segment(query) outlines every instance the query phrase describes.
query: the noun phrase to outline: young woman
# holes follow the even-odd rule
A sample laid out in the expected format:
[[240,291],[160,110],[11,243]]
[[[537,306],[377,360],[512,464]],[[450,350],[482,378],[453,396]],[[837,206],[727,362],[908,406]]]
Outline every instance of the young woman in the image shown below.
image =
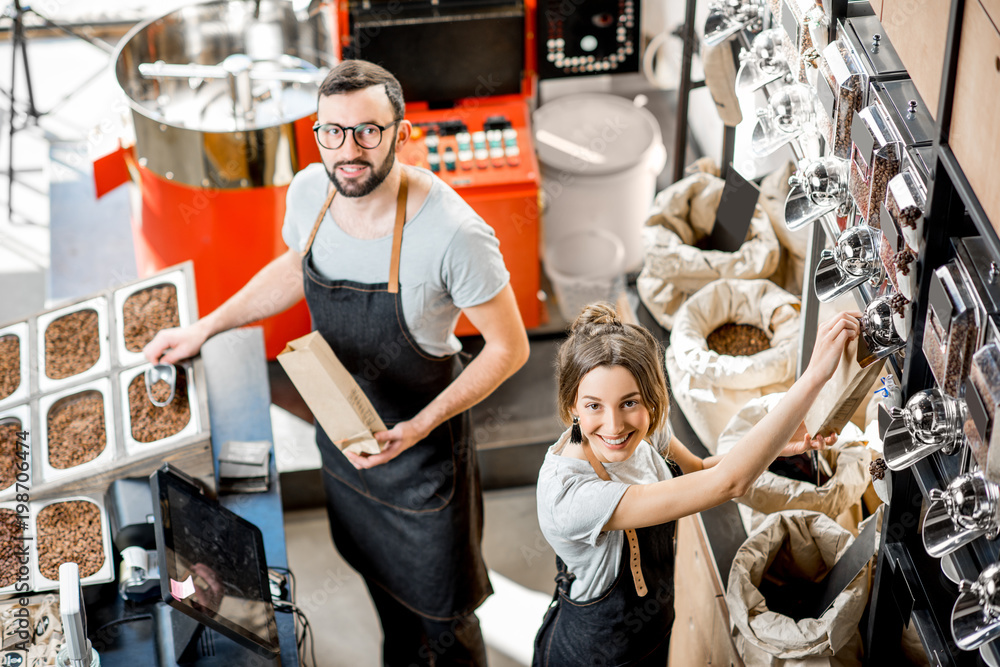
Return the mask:
[[[536,639],[533,665],[544,667],[577,667],[587,665],[666,665],[673,615],[674,521],[741,496],[778,455],[792,455],[831,444],[835,438],[812,438],[806,433],[801,419],[838,366],[846,344],[858,335],[860,312],[841,313],[820,326],[810,364],[777,407],[758,424],[726,456],[696,457],[671,435],[666,425],[668,398],[662,367],[662,352],[655,338],[641,327],[622,323],[609,305],[589,305],[573,325],[569,339],[560,348],[557,364],[559,418],[573,426],[549,449],[539,474],[537,493],[539,522],[543,533],[557,555],[557,590]],[[656,441],[669,443],[664,456],[649,444],[656,433]],[[673,475],[668,460],[685,474]]]

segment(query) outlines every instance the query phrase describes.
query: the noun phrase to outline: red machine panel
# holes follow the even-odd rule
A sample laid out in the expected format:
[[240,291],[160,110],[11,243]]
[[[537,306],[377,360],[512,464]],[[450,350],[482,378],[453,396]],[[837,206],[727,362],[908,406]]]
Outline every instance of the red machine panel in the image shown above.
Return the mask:
[[[413,138],[399,155],[401,162],[430,169],[459,193],[496,232],[525,325],[530,329],[542,323],[544,309],[538,297],[540,282],[538,253],[539,243],[539,169],[531,138],[527,105],[520,98],[500,103],[471,105],[445,110],[407,110],[407,117],[415,126]],[[460,321],[456,333],[461,336],[476,332],[464,316]]]

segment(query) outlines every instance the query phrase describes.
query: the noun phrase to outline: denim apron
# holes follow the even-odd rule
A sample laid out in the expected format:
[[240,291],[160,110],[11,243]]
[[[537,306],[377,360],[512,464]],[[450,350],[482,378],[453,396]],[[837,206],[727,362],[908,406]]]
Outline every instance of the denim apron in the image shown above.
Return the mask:
[[[594,599],[577,601],[570,598],[571,585],[575,577],[557,555],[556,591],[535,640],[532,667],[613,667],[636,666],[664,667],[667,663],[671,630],[674,618],[674,541],[675,521],[635,530],[641,557],[640,565],[647,592],[643,597],[638,594],[630,569],[630,550],[627,538],[623,540],[617,576],[608,589]],[[596,472],[608,474],[594,461],[590,461]]]
[[[468,615],[492,592],[481,552],[483,517],[481,486],[474,447],[469,441],[469,419],[467,411],[439,425],[429,436],[390,461],[367,470],[356,470],[317,423],[317,441],[322,458],[329,517],[333,539],[341,556],[371,584],[378,585],[413,612],[430,619],[446,620]],[[312,267],[312,243],[337,190],[331,189],[306,244],[302,264],[305,294],[314,329],[320,332],[367,396],[388,428],[413,417],[450,384],[462,369],[458,356],[437,357],[426,354],[415,342],[403,316],[399,285],[399,268],[408,182],[403,172],[398,196],[388,283],[374,284],[327,280]]]

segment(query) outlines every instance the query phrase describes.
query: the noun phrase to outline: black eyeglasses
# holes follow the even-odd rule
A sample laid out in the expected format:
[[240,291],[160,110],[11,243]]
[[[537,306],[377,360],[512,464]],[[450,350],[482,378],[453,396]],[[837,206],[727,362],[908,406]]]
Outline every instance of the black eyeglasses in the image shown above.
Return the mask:
[[355,143],[363,149],[374,149],[380,145],[384,130],[398,124],[401,120],[397,120],[384,127],[374,123],[363,123],[353,127],[345,127],[335,123],[322,123],[316,122],[313,127],[318,142],[322,147],[335,150],[343,146],[348,131],[352,132]]

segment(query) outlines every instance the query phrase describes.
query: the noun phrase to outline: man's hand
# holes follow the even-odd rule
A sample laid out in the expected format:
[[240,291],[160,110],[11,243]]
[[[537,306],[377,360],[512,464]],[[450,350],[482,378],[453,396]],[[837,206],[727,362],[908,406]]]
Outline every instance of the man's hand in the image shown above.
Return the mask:
[[150,363],[174,364],[197,354],[208,337],[199,322],[184,328],[177,327],[160,330],[154,337],[143,349],[143,353]]
[[799,427],[786,446],[778,455],[784,457],[797,455],[814,450],[821,450],[828,446],[832,446],[837,440],[837,435],[835,434],[826,437],[820,436],[811,436],[807,433],[806,428],[804,423],[800,423]]
[[349,452],[344,452],[354,467],[358,469],[368,469],[385,463],[393,459],[429,435],[421,430],[411,420],[397,423],[392,429],[374,433],[374,438],[382,445],[382,450],[379,454],[369,455],[360,455]]

